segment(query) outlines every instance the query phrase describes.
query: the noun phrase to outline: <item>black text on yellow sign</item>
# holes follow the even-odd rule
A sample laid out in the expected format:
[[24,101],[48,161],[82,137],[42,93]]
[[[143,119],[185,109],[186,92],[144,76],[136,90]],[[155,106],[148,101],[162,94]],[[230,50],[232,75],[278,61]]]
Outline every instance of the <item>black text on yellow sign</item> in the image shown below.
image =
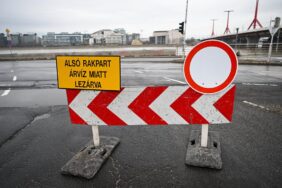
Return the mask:
[[120,56],[56,56],[57,71],[58,83],[58,88],[65,89],[77,89],[100,90],[114,90],[119,91],[121,86],[120,65]]

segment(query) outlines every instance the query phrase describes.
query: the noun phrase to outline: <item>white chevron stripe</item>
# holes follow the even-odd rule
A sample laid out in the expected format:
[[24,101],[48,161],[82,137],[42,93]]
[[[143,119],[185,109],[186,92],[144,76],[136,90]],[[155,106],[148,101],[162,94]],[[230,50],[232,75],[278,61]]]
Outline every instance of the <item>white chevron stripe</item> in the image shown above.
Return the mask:
[[132,111],[127,107],[136,99],[136,98],[145,88],[146,87],[142,87],[140,88],[124,88],[122,92],[116,97],[108,107],[108,109],[112,111],[114,113],[125,122],[129,125],[143,125],[148,124],[145,122],[138,116]]
[[227,119],[213,106],[215,102],[217,102],[225,93],[231,89],[234,85],[230,85],[229,87],[224,90],[220,92],[215,94],[211,94],[203,95],[196,101],[192,104],[192,107],[206,119],[210,124],[219,123],[229,123],[231,122]]
[[170,107],[171,104],[185,92],[188,88],[188,86],[175,86],[171,87],[168,87],[150,106],[150,108],[155,112],[164,120],[169,124],[188,124],[188,122],[186,121],[177,113]]
[[99,91],[96,92],[92,91],[81,90],[79,94],[75,97],[69,106],[74,112],[78,115],[89,125],[106,125],[105,122],[104,122],[93,113],[88,107],[88,106],[99,93]]

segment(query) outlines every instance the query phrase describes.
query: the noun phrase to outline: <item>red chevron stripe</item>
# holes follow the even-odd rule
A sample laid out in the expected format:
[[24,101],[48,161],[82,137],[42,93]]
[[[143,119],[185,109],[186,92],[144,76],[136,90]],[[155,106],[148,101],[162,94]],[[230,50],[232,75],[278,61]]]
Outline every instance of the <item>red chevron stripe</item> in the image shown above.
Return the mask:
[[157,114],[152,110],[149,106],[158,96],[167,89],[167,86],[163,86],[161,87],[148,87],[131,103],[128,107],[136,114],[148,124],[153,125],[166,125],[167,123]]
[[[166,86],[161,87],[148,87],[143,90],[143,92],[127,107],[131,110],[145,122],[150,125],[164,125],[169,123],[164,120],[149,107],[168,87]],[[198,93],[191,88],[189,88],[169,106],[185,120],[190,124],[207,124],[209,123],[200,113],[195,110],[192,106],[203,94]],[[115,114],[108,109],[108,105],[112,103],[115,98],[119,95],[121,91],[119,92],[101,91],[98,95],[88,106],[89,109],[108,125],[126,125],[126,123]],[[232,117],[233,111],[236,86],[233,86],[220,98],[213,104],[216,109],[229,121],[232,122]],[[72,123],[77,124],[87,124],[75,111],[69,108],[69,112],[71,119]],[[73,101],[79,94],[81,90],[66,90],[68,104],[70,105]]]
[[191,105],[196,101],[203,95],[193,90],[192,88],[188,88],[176,101],[171,104],[171,108],[172,108],[185,120],[190,124],[208,124],[208,121],[199,114]]
[[[78,115],[69,107],[68,107],[71,120],[72,123],[75,124],[80,124],[87,125],[87,123]],[[66,91],[68,104],[72,104],[71,103],[76,96],[80,93],[80,90],[69,90],[67,89]]]
[[227,119],[231,122],[232,120],[233,109],[234,105],[235,92],[236,88],[235,85],[224,94],[214,105],[215,108]]
[[74,124],[78,124],[87,125],[87,124],[78,114],[77,116],[77,112],[76,114],[69,106],[69,113],[71,118],[71,122]]
[[82,90],[77,90],[67,89],[66,92],[68,104],[70,104],[73,100],[80,92]]
[[122,87],[121,91],[110,91],[112,92],[106,91],[101,91],[88,106],[89,109],[95,114],[103,121],[107,124],[110,125],[126,125],[126,123],[117,116],[106,107],[120,94],[120,93],[123,89]]

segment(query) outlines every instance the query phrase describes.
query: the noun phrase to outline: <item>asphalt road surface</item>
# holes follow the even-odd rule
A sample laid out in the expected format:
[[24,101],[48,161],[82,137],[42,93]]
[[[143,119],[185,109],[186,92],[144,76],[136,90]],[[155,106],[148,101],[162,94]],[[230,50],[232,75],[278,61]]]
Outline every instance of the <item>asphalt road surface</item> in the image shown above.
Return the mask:
[[[233,123],[220,125],[211,125],[209,130],[218,131],[221,137],[223,169],[219,171],[210,169],[186,166],[185,159],[189,135],[192,129],[200,129],[200,125],[159,126],[100,127],[100,134],[107,136],[118,136],[121,140],[120,144],[93,180],[61,175],[59,169],[90,140],[92,135],[90,126],[71,125],[67,108],[65,91],[57,89],[55,62],[51,61],[34,61],[0,62],[0,187],[126,187],[258,187],[281,187],[282,181],[282,145],[282,66],[264,66],[240,65],[235,82],[237,86]],[[122,59],[122,86],[177,85],[186,85],[182,73],[182,64],[170,63],[172,59],[164,58],[143,59],[139,58],[131,59]]]

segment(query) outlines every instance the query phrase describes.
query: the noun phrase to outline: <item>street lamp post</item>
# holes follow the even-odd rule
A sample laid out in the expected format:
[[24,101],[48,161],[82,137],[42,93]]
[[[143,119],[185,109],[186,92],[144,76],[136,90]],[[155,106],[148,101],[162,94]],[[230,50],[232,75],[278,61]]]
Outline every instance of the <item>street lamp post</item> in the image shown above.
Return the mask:
[[214,36],[215,34],[214,28],[215,24],[214,26],[215,21],[217,21],[217,19],[211,19],[212,23],[213,23],[212,27],[212,31],[211,36]]
[[235,44],[235,52],[238,56],[239,53],[237,45],[238,45],[238,35],[239,29],[237,26],[236,31],[236,37],[235,41],[236,39]]
[[10,32],[10,30],[8,29],[4,30],[6,31],[7,39],[8,46],[10,50],[11,55],[12,53],[12,38]]

